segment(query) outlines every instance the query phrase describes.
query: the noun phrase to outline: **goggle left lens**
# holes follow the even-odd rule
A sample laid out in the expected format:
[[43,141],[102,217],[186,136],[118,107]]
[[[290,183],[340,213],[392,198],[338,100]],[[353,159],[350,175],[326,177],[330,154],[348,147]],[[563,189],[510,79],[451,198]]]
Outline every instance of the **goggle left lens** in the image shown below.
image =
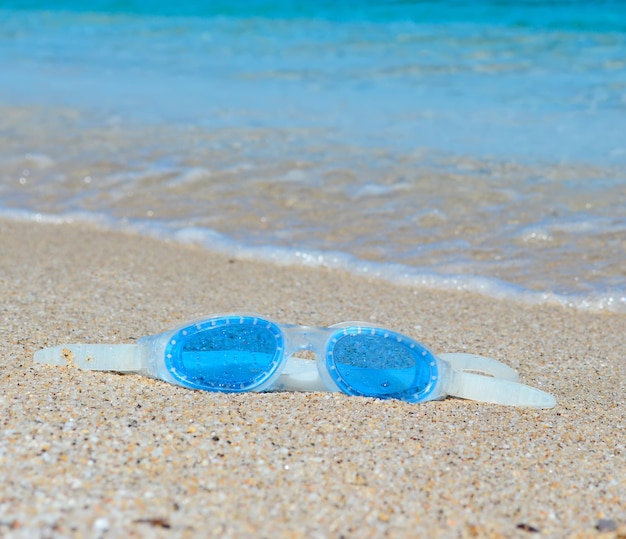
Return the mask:
[[326,364],[328,371],[342,391],[348,394],[381,398],[396,398],[413,402],[423,400],[432,390],[438,377],[438,371],[435,359],[431,352],[418,343],[397,333],[379,328],[361,327],[341,328],[329,342]]
[[282,333],[276,325],[266,320],[244,316],[224,316],[181,329],[170,340],[166,348],[166,366],[174,377],[185,386],[200,389],[214,391],[241,392],[253,390],[263,385],[274,373],[280,363],[283,347]]

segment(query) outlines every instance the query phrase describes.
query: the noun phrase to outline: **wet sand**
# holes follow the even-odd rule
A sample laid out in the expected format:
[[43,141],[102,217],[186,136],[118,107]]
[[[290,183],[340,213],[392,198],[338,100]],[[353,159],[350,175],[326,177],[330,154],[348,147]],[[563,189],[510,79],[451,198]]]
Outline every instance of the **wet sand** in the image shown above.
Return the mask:
[[[215,255],[199,248],[81,226],[0,221],[0,359],[0,418],[0,537],[551,537],[626,537],[626,315],[582,312],[563,308],[513,304],[475,295],[399,287],[330,270],[272,266]],[[558,406],[552,410],[517,409],[453,399],[416,405],[333,394],[280,393],[229,395],[191,391],[147,378],[32,364],[34,350],[67,342],[129,342],[206,314],[241,310],[259,312],[279,321],[321,325],[362,318],[414,336],[436,352],[468,351],[494,357],[519,370],[522,382],[555,394]]]

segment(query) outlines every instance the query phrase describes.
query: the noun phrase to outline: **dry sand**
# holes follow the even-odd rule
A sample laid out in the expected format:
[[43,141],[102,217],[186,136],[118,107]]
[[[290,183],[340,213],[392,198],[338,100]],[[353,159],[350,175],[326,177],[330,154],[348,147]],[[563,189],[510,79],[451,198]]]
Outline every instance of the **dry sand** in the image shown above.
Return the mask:
[[[0,537],[565,537],[626,536],[626,316],[512,304],[465,293],[448,293],[400,287],[324,269],[297,269],[229,259],[194,248],[76,225],[44,225],[0,221],[0,271],[1,323]],[[128,342],[208,313],[239,310],[256,311],[283,322],[324,325],[351,319],[371,320],[414,336],[436,352],[469,351],[493,356],[519,370],[522,381],[555,394],[558,404],[554,410],[517,409],[453,399],[417,405],[328,394],[215,394],[191,391],[148,378],[32,364],[32,354],[37,349],[66,342]]]

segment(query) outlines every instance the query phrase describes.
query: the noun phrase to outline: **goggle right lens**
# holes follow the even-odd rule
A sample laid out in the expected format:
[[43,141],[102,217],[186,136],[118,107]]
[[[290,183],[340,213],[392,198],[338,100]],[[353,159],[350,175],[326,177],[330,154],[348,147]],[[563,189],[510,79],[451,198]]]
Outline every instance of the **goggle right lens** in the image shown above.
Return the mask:
[[399,334],[385,329],[356,326],[340,329],[331,340],[327,352],[327,369],[341,390],[347,394],[383,398],[395,398],[407,401],[416,402],[424,399],[432,390],[438,377],[437,363],[431,352],[415,341]]
[[274,374],[282,356],[283,340],[281,331],[275,324],[262,319],[246,316],[226,316],[213,319],[181,329],[169,341],[165,351],[166,366],[174,377],[185,386],[210,391],[241,392],[253,390],[261,386]]

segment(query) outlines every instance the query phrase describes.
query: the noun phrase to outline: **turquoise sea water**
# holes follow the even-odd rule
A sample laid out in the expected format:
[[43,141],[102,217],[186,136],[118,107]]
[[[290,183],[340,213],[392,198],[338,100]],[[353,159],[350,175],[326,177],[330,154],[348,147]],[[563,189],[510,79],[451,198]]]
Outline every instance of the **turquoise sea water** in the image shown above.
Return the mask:
[[0,211],[5,217],[46,222],[77,221],[200,243],[209,249],[281,263],[337,266],[396,282],[444,288],[466,288],[519,301],[567,303],[580,308],[626,311],[626,4],[621,2],[563,1],[324,2],[76,1],[12,1],[0,1]]

